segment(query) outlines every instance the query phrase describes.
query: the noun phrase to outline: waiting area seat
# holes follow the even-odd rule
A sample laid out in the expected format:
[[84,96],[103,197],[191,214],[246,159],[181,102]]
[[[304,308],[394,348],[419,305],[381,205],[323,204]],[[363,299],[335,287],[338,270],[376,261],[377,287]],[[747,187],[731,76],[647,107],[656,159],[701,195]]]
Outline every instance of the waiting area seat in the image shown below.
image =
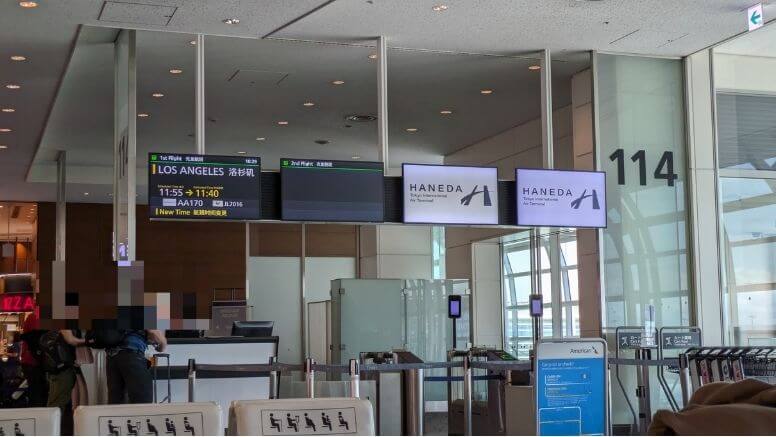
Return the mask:
[[81,406],[76,409],[74,415],[74,425],[75,435],[121,436],[130,435],[191,436],[214,435],[223,435],[223,430],[220,405],[212,402],[195,403],[136,404],[122,405]]
[[287,399],[236,401],[231,404],[229,419],[229,435],[311,435],[360,435],[375,436],[374,415],[370,401],[353,398],[326,398],[308,399]]
[[18,409],[0,409],[0,435],[23,435],[27,436],[48,435],[56,436],[60,435],[60,423],[61,413],[59,408],[20,408]]

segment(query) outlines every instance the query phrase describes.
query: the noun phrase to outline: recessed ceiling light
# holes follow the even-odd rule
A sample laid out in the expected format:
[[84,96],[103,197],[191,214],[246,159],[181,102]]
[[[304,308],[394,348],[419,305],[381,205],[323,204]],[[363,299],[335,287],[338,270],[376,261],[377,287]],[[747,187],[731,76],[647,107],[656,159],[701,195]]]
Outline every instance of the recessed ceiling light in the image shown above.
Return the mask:
[[0,145],[0,149],[6,149],[9,147],[5,145]]
[[5,133],[12,132],[12,129],[8,128],[0,128],[0,132]]
[[256,141],[264,141],[267,139],[264,137],[258,137],[257,136]]
[[164,94],[162,93],[157,92],[152,94],[152,97],[156,98],[160,98],[164,97]]
[[369,57],[367,58],[372,59],[377,59],[378,55],[374,53],[371,54],[367,56]]
[[20,85],[16,84],[7,84],[6,87],[8,89],[20,89],[21,87]]
[[313,102],[308,101],[308,102],[303,103],[303,106],[307,107],[311,107],[315,106],[315,103]]
[[351,159],[356,160],[361,159],[361,157],[359,156],[352,156]]
[[343,80],[335,80],[331,82],[333,85],[341,85],[345,83]]
[[278,121],[277,124],[280,125],[287,125],[290,123],[287,121]]
[[448,8],[448,6],[443,4],[439,4],[432,7],[432,10],[436,12],[442,12],[447,10]]
[[240,20],[237,18],[227,18],[223,20],[222,19],[223,23],[230,25],[235,25],[240,23]]
[[19,55],[14,55],[9,58],[13,61],[18,61],[16,62],[26,61],[27,58],[25,56]]
[[84,196],[89,196],[89,192],[84,192]]
[[15,109],[13,108],[2,108],[2,110],[1,111],[5,113],[11,113],[15,112]]
[[181,69],[174,68],[169,70],[169,72],[172,74],[180,74],[184,71]]
[[24,8],[34,8],[38,6],[38,3],[34,1],[20,1],[18,5]]
[[412,133],[416,132],[419,130],[416,128],[407,128],[406,131]]
[[248,152],[242,151],[238,151],[237,154],[242,154],[240,155],[245,154]]
[[440,113],[442,115],[449,115],[453,113],[453,111],[451,110],[441,110]]
[[196,45],[196,40],[192,40],[188,43],[191,45]]
[[484,95],[489,95],[493,93],[493,90],[489,89],[484,89],[480,90],[480,93]]
[[139,113],[138,112],[137,117],[144,118],[150,117],[149,116],[149,114],[145,113]]
[[542,69],[540,65],[530,65],[528,68],[528,69],[533,71]]

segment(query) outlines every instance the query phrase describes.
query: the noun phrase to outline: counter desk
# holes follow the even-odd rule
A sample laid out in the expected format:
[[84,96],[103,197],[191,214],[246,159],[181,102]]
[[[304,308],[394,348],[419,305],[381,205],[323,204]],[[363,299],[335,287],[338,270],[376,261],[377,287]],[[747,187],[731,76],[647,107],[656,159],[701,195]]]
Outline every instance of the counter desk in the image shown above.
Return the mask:
[[[170,383],[172,402],[186,402],[188,398],[188,360],[192,358],[199,364],[268,364],[271,357],[277,356],[278,344],[278,337],[233,337],[169,338],[166,353],[170,355],[171,377]],[[215,401],[220,404],[226,421],[231,401],[236,400],[267,399],[269,395],[269,372],[230,372],[196,372],[195,401]],[[165,359],[158,361],[156,388],[159,402],[167,395],[167,372]]]

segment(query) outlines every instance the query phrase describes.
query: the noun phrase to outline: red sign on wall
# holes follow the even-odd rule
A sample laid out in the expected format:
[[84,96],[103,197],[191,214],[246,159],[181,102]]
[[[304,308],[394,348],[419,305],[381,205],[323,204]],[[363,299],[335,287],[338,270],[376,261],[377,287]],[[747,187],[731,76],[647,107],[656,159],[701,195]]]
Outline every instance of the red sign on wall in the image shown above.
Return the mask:
[[35,304],[34,294],[4,294],[0,296],[0,311],[5,312],[30,312],[34,310]]

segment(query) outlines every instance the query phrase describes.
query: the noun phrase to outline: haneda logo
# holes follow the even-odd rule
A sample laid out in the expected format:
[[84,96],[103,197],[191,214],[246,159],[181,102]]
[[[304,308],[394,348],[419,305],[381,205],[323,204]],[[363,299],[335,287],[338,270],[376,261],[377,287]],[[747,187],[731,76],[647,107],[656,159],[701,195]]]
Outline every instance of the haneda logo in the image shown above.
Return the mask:
[[471,193],[465,196],[461,199],[460,203],[465,206],[469,206],[473,198],[479,194],[483,194],[483,206],[492,206],[489,190],[486,184],[481,191],[477,191],[479,185],[475,185]]
[[592,198],[592,208],[595,210],[599,210],[600,206],[596,190],[592,190],[592,194],[587,194],[587,190],[585,189],[580,197],[576,199],[571,202],[571,207],[574,209],[579,209],[584,199],[588,198]]

